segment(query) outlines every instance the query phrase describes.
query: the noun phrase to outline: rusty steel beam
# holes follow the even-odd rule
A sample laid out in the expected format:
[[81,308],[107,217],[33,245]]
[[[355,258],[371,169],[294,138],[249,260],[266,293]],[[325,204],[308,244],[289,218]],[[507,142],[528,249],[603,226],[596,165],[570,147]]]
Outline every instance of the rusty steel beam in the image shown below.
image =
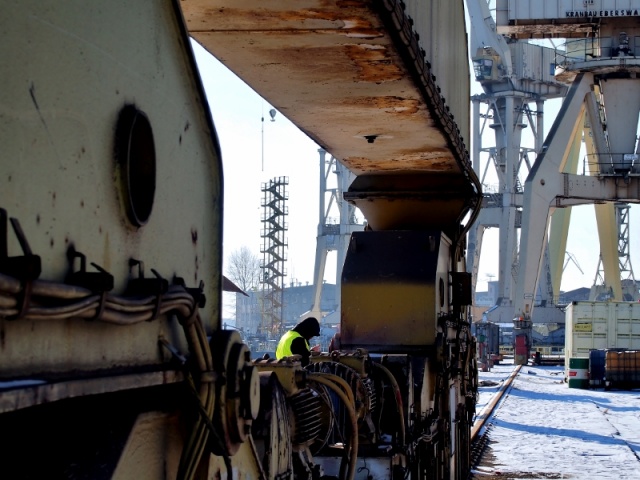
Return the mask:
[[[356,175],[409,175],[420,172],[454,185],[461,209],[449,216],[452,224],[478,205],[480,185],[471,167],[465,140],[468,136],[468,103],[457,111],[458,120],[441,92],[451,92],[452,86],[438,84],[438,77],[449,83],[452,78],[461,85],[459,93],[468,94],[468,75],[457,75],[461,62],[467,62],[467,58],[450,58],[443,62],[434,46],[421,41],[416,31],[452,20],[461,44],[467,45],[462,2],[437,6],[432,0],[407,2],[406,12],[403,3],[392,0],[366,1],[346,1],[183,0],[181,6],[190,35],[231,70]],[[432,63],[442,66],[439,72],[434,71]],[[415,21],[408,16],[409,11],[417,17]],[[451,99],[456,106],[458,98],[454,95]],[[394,183],[393,195],[399,194]]]

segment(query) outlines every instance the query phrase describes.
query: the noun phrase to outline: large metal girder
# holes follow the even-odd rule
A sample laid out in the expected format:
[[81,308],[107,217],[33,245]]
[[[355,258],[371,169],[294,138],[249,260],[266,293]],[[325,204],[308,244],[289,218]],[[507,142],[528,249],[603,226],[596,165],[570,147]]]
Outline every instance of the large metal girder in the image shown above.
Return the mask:
[[[292,0],[278,1],[252,0],[183,0],[181,4],[190,35],[231,70],[356,175],[371,174],[376,175],[424,172],[448,182],[453,176],[462,207],[450,219],[456,221],[478,203],[479,184],[471,168],[465,143],[468,133],[468,106],[460,110],[458,123],[441,92],[446,89],[436,84],[438,72],[434,72],[402,4],[393,0],[363,1]],[[421,21],[434,23],[447,21],[459,28],[459,41],[466,44],[463,14],[449,4],[438,7],[431,1],[412,1],[406,8],[413,13],[420,12]],[[459,67],[460,59],[452,58],[442,74],[445,80]],[[468,87],[467,77],[458,74],[455,80]]]
[[640,0],[608,0],[600,2],[586,1],[581,2],[571,1],[563,1],[541,2],[537,0],[497,0],[495,3],[497,32],[515,38],[584,38],[592,34],[597,29],[609,25],[615,25],[624,31],[628,25],[636,24],[640,8]]

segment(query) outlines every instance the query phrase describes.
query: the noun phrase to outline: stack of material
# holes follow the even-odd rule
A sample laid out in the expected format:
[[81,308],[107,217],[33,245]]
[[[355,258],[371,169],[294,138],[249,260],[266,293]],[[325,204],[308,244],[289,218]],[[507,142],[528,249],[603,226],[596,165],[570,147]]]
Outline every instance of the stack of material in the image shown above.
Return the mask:
[[606,353],[607,351],[616,352],[626,351],[626,348],[615,348],[611,349],[594,349],[589,352],[589,388],[603,388],[605,384],[605,367]]
[[636,350],[623,351],[607,350],[605,358],[605,389],[616,388],[627,389],[640,388],[640,351]]

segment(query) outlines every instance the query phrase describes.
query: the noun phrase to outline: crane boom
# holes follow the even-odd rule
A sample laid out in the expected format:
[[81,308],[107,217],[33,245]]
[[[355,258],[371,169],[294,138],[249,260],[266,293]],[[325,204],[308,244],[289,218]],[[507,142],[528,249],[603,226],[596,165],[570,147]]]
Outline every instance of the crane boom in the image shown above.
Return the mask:
[[487,0],[471,0],[466,2],[472,27],[471,30],[471,48],[476,50],[476,55],[483,51],[491,52],[498,60],[502,67],[502,76],[508,80],[511,76],[513,72],[510,49],[507,43],[503,36],[497,32],[496,22],[491,14]]

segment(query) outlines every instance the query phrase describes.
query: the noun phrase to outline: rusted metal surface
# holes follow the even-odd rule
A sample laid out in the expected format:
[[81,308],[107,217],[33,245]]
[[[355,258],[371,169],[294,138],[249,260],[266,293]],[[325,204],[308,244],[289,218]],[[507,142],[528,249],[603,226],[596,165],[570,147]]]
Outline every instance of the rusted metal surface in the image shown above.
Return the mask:
[[[470,166],[465,140],[468,136],[468,71],[462,1],[456,7],[437,8],[434,1],[416,1],[410,2],[411,11],[421,13],[420,31],[437,24],[457,25],[458,30],[447,34],[458,40],[446,42],[457,48],[465,45],[464,56],[444,58],[442,49],[432,37],[428,44],[420,40],[413,22],[398,3],[392,0],[368,1],[345,1],[183,0],[181,4],[190,35],[319,144],[342,162],[357,175],[369,174],[382,175],[409,172],[426,172],[435,177],[439,175],[463,177],[464,181],[458,193],[465,211],[470,206],[468,200],[477,196],[479,186]],[[452,85],[440,86],[437,81],[439,73],[433,71],[427,53],[431,54],[441,67],[444,80],[459,76],[462,87],[455,102],[462,122],[458,124],[449,103],[442,95],[443,90],[451,91]]]
[[640,4],[637,0],[627,0],[623,2],[595,2],[591,1],[577,2],[551,2],[541,8],[540,2],[528,0],[496,0],[496,17],[497,33],[511,37],[523,39],[538,38],[582,38],[593,36],[595,31],[604,25],[614,23],[624,31],[622,24],[637,25],[637,10]]
[[[252,2],[189,0],[182,3],[188,29],[193,37],[311,136],[317,142],[358,174],[379,171],[455,168],[455,162],[443,135],[432,127],[433,120],[371,2]],[[373,136],[376,141],[369,143],[366,136]]]

